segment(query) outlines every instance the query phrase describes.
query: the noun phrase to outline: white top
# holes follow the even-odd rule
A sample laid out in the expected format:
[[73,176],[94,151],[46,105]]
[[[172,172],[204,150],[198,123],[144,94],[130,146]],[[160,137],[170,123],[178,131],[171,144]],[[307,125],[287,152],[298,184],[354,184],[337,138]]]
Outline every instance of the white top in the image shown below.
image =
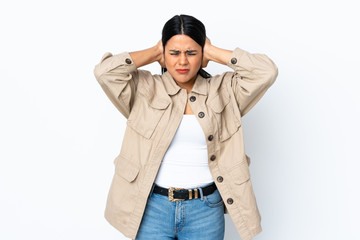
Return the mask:
[[182,120],[172,141],[163,159],[155,181],[156,184],[165,188],[173,187],[186,188],[186,189],[206,186],[213,181],[208,164],[208,159],[206,139],[202,129],[195,115],[191,114],[183,115]]

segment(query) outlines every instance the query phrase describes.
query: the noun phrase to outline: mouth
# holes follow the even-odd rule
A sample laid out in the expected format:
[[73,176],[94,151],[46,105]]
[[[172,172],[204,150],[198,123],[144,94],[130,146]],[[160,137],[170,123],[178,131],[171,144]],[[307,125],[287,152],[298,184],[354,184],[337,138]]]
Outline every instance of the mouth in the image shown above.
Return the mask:
[[177,72],[181,74],[184,74],[189,72],[189,69],[176,69]]

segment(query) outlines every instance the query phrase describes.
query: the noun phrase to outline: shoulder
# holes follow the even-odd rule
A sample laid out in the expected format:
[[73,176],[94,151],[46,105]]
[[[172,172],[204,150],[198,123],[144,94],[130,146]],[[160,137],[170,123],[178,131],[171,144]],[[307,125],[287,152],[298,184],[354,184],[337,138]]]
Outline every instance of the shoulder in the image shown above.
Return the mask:
[[159,97],[160,96],[167,95],[166,89],[164,85],[164,80],[163,75],[156,74],[152,74],[150,71],[144,70],[137,70],[138,77],[139,81],[138,86],[138,92],[148,97],[148,98],[152,98],[155,96]]
[[209,93],[210,92],[218,92],[219,90],[228,86],[231,86],[231,79],[233,78],[234,74],[235,73],[231,71],[227,71],[220,74],[218,74],[212,77],[208,80],[210,87]]
[[142,83],[143,84],[149,86],[153,86],[164,85],[165,80],[164,79],[163,75],[158,74],[154,74],[149,71],[145,70],[139,70],[138,68],[137,73],[139,78]]

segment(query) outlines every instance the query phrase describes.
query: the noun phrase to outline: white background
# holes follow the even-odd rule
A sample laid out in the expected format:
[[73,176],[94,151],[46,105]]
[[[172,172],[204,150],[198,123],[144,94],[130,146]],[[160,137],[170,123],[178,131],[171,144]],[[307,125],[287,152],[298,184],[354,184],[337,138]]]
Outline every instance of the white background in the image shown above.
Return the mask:
[[[356,1],[307,0],[297,1],[274,0],[232,1],[68,1],[1,1],[0,6],[0,113],[0,239],[68,240],[127,239],[108,224],[103,216],[107,194],[114,169],[112,162],[120,150],[126,120],[109,101],[94,77],[92,69],[106,51],[117,53],[144,49],[153,46],[160,38],[163,25],[172,16],[183,13],[195,16],[206,25],[208,35],[214,45],[231,50],[239,47],[251,52],[266,53],[279,67],[279,78],[258,104],[243,119],[247,154],[252,158],[250,170],[262,220],[263,231],[256,239],[268,240],[333,239],[360,239],[359,228],[360,201],[359,188],[360,107],[359,80],[359,16]],[[240,239],[230,218],[226,214],[226,240]],[[230,69],[212,62],[207,69],[213,75]],[[161,72],[158,63],[145,67],[155,73]]]

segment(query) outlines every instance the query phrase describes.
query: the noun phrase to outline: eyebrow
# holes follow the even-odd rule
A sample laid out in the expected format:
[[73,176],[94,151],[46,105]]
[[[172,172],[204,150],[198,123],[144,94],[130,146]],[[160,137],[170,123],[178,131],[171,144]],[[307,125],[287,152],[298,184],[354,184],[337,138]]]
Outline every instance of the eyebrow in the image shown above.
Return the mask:
[[[185,53],[193,53],[197,52],[197,50],[186,50]],[[179,53],[182,51],[176,50],[170,50],[170,52]]]

